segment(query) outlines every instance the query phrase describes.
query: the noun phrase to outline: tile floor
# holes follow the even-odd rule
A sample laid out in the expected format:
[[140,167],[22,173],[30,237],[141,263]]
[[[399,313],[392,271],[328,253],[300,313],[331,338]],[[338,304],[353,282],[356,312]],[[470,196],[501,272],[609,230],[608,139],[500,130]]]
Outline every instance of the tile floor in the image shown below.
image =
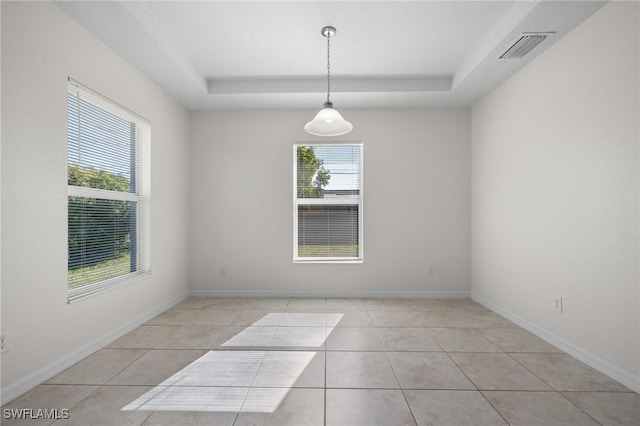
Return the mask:
[[[640,425],[640,396],[474,302],[467,300],[250,298],[190,298],[162,314],[2,408],[69,408],[69,419],[55,421],[55,425],[346,425],[445,425]],[[47,420],[26,421],[3,420],[2,425],[52,424]]]

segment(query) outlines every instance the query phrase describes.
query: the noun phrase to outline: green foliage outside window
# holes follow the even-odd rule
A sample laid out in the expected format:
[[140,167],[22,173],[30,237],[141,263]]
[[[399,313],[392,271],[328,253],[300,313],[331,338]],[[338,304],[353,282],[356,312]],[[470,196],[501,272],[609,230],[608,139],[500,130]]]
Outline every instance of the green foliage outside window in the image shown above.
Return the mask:
[[297,151],[297,198],[323,198],[322,189],[328,184],[330,179],[330,172],[324,168],[323,160],[319,159],[315,154],[314,148],[310,146],[298,146]]
[[[68,267],[69,271],[75,270],[82,266],[86,267],[130,255],[131,245],[131,230],[132,212],[135,208],[135,203],[130,201],[101,199],[75,196],[70,196],[68,200],[69,205],[68,212]],[[124,192],[130,192],[130,179],[108,172],[68,165],[68,184],[78,186]]]

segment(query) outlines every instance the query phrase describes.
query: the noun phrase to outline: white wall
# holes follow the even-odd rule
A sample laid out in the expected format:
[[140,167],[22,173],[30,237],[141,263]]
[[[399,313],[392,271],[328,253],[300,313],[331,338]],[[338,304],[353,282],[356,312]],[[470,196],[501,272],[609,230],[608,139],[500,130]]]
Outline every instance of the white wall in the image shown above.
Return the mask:
[[[51,4],[42,2],[2,2],[2,323],[2,330],[9,332],[10,351],[2,355],[2,389],[11,394],[30,384],[30,376],[41,374],[96,341],[182,294],[187,290],[188,222],[188,113],[156,86]],[[67,75],[68,75],[150,120],[152,128],[152,191],[151,238],[152,276],[127,286],[67,305],[67,278],[66,109]]]
[[[630,383],[635,379],[640,389],[639,238],[639,61],[638,2],[609,4],[472,108],[472,292],[567,342],[596,364]],[[565,313],[559,315],[552,310],[552,295],[562,295]]]
[[[470,114],[468,109],[421,109],[417,110],[345,110],[340,112],[354,124],[354,131],[339,140],[362,141],[364,146],[364,264],[293,264],[293,202],[293,142],[317,140],[304,132],[302,127],[318,111],[202,112],[191,114],[191,199],[190,268],[192,289],[206,295],[221,291],[323,295],[393,293],[408,295],[431,291],[463,292],[469,295],[470,196],[469,169]],[[435,276],[427,277],[428,265],[435,265]],[[220,267],[225,267],[227,276],[219,277]]]

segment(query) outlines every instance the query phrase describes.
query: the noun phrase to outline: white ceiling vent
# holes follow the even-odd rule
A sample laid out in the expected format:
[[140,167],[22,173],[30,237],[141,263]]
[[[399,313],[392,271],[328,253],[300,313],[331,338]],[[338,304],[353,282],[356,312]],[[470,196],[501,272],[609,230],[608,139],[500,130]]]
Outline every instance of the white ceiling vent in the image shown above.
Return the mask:
[[545,32],[543,33],[523,33],[516,42],[503,53],[500,57],[500,59],[518,59],[522,58],[555,32]]

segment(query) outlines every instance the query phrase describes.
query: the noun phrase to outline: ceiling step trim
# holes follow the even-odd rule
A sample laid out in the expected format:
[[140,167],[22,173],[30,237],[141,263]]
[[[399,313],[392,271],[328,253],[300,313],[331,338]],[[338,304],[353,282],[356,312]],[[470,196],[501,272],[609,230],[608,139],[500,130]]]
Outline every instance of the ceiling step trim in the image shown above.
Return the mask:
[[[452,76],[425,77],[415,76],[399,77],[395,76],[385,77],[346,77],[332,76],[331,89],[332,93],[360,93],[373,92],[378,93],[385,92],[389,93],[398,92],[450,92],[452,85]],[[283,93],[325,93],[327,84],[326,77],[309,78],[295,77],[276,77],[272,78],[247,78],[207,79],[208,94],[252,94]]]

